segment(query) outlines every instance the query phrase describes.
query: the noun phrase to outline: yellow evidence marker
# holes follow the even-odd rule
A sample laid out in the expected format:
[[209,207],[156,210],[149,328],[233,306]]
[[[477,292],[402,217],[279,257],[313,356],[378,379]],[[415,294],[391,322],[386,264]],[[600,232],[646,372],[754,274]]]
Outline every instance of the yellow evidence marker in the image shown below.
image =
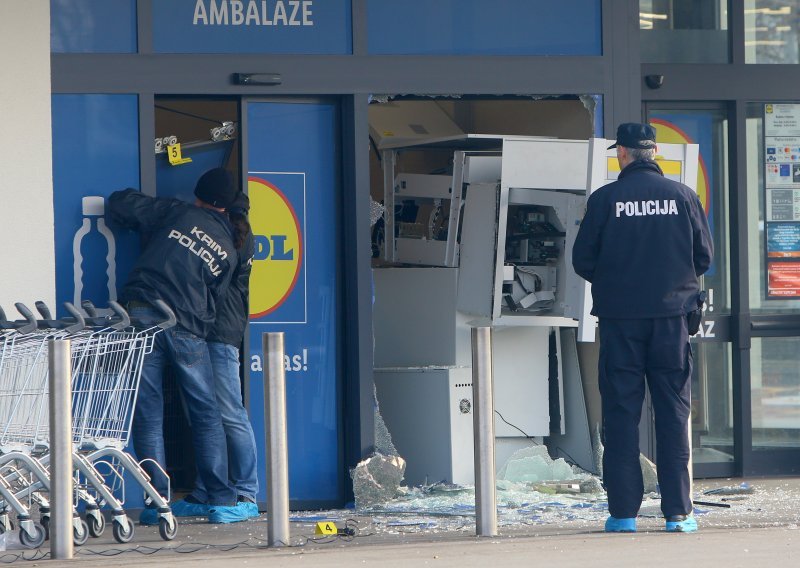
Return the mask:
[[175,143],[177,144],[167,146],[167,152],[169,163],[173,166],[191,162],[193,160],[190,158],[183,158],[181,152],[181,147],[180,143]]
[[328,521],[322,522],[316,522],[315,534],[320,535],[336,535],[338,531],[336,526],[334,522]]

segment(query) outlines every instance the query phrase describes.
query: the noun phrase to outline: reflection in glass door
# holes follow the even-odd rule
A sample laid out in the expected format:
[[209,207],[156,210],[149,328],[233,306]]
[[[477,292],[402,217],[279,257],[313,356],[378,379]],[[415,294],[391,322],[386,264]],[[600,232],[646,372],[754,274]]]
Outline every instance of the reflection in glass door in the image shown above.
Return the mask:
[[694,366],[692,380],[692,426],[693,460],[695,477],[732,475],[734,463],[733,408],[730,336],[729,332],[730,298],[728,203],[728,122],[725,107],[718,105],[686,105],[661,103],[647,107],[647,121],[657,129],[657,142],[695,143],[699,145],[700,155],[697,190],[708,217],[715,248],[715,259],[711,268],[701,279],[701,287],[709,292],[709,298],[703,326],[693,341]]

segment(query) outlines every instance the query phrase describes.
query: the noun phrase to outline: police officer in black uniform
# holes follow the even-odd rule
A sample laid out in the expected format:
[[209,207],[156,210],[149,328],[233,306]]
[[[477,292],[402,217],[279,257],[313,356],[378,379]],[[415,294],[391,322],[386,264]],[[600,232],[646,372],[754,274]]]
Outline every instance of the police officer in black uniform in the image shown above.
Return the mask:
[[[168,364],[173,368],[191,419],[192,437],[198,473],[206,487],[210,508],[209,517],[212,522],[234,522],[248,518],[246,511],[238,505],[236,492],[229,481],[226,442],[216,397],[206,338],[213,328],[217,301],[226,290],[239,261],[234,241],[234,230],[224,209],[235,200],[237,190],[231,175],[221,167],[205,172],[196,184],[194,204],[172,199],[154,198],[132,189],[115,192],[109,198],[109,210],[112,222],[122,227],[139,231],[146,237],[146,243],[120,295],[135,318],[142,320],[153,320],[159,317],[153,306],[154,300],[161,299],[176,313],[177,325],[155,336],[153,350],[144,360],[132,430],[135,451],[139,460],[150,458],[165,468],[163,429],[163,371]],[[168,480],[152,463],[146,463],[144,467],[152,478],[155,489],[165,497],[168,492]],[[148,506],[139,518],[142,524],[158,524],[159,512]]]
[[690,415],[692,358],[686,315],[697,308],[699,293],[698,277],[707,271],[713,259],[713,247],[706,216],[697,195],[686,185],[667,179],[654,160],[656,148],[654,127],[646,124],[628,123],[619,126],[615,145],[621,170],[618,180],[595,191],[588,200],[587,209],[574,244],[572,261],[576,273],[592,284],[593,314],[599,318],[600,341],[599,384],[602,399],[604,440],[603,473],[610,513],[604,529],[608,532],[634,532],[643,492],[638,429],[647,381],[654,407],[656,432],[658,477],[662,496],[662,509],[668,531],[692,532],[697,528],[690,497],[688,420]]

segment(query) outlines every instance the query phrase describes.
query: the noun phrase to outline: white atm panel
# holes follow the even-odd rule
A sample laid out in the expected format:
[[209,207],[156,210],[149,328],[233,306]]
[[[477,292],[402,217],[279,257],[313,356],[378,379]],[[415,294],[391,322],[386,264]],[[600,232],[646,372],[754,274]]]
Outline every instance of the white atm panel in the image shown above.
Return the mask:
[[542,189],[570,190],[584,192],[586,188],[588,156],[588,141],[575,140],[508,138],[504,140],[502,182],[503,186]]
[[495,184],[473,184],[468,187],[465,200],[460,252],[460,264],[457,294],[457,309],[467,314],[488,319],[492,317],[492,309],[495,290],[493,267],[495,263],[497,241],[499,185]]
[[406,460],[405,483],[410,486],[445,482],[467,485],[474,484],[472,390],[470,369],[462,368],[429,368],[425,369],[375,369],[374,377],[379,409],[399,453]]
[[439,199],[450,199],[451,193],[452,177],[444,175],[429,175],[423,174],[401,173],[396,176],[395,181],[395,193],[397,198],[403,198],[407,197],[416,198]]
[[464,183],[472,184],[481,183],[499,183],[501,178],[502,162],[502,156],[496,153],[468,153],[464,159]]
[[492,335],[492,356],[494,387],[494,409],[500,414],[495,414],[495,437],[516,437],[522,435],[521,431],[530,436],[546,436],[550,434],[549,381],[549,343],[550,327],[510,327],[494,329]]

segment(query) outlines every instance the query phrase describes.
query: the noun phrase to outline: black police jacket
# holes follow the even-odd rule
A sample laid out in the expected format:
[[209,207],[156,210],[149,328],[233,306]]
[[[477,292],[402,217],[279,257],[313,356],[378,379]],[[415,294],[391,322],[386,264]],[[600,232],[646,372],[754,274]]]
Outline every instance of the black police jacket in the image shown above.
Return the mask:
[[698,277],[707,271],[713,259],[713,245],[706,216],[698,197],[689,187],[664,177],[660,167],[653,161],[635,161],[623,169],[617,180],[595,191],[588,199],[587,209],[574,244],[572,260],[576,273],[592,284],[593,314],[601,318],[650,318],[683,315],[696,308],[696,300],[699,290]]
[[217,304],[216,319],[212,330],[208,336],[208,341],[220,342],[232,345],[238,348],[241,346],[249,314],[249,281],[251,273],[254,250],[254,239],[251,231],[247,233],[242,248],[237,251],[239,256],[239,263],[233,274],[227,290]]
[[111,222],[118,226],[139,231],[147,236],[147,241],[119,297],[124,302],[136,301],[149,302],[159,298],[174,310],[179,326],[204,339],[210,332],[214,323],[217,300],[226,289],[239,259],[233,241],[233,229],[225,214],[177,200],[151,197],[131,188],[112,193],[108,200]]

